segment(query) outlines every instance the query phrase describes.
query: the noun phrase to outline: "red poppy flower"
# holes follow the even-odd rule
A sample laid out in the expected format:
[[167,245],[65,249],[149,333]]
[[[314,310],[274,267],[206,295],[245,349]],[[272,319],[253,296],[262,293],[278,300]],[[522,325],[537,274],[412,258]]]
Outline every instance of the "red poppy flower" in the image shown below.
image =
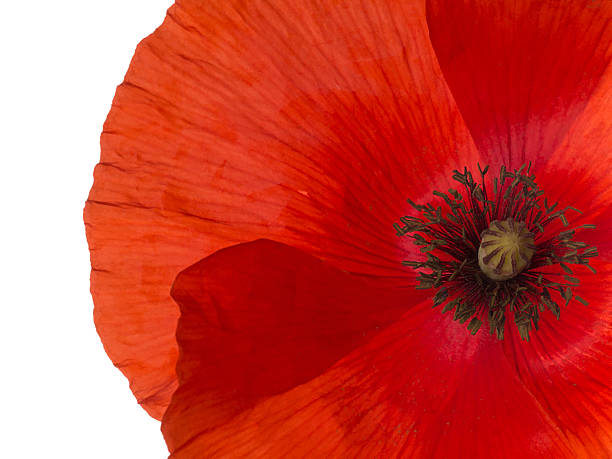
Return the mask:
[[[161,425],[173,459],[219,456],[290,457],[607,457],[612,454],[612,338],[610,221],[612,197],[611,153],[612,3],[607,1],[372,0],[302,1],[180,0],[170,10],[162,26],[139,45],[123,84],[119,87],[102,134],[102,156],[84,213],[92,260],[92,290],[96,325],[110,358],[128,378],[137,400]],[[599,256],[590,263],[597,275],[579,265],[575,270],[581,282],[558,317],[530,306],[537,316],[527,342],[519,308],[508,316],[503,341],[472,321],[468,327],[430,307],[447,299],[448,291],[414,290],[417,278],[401,261],[425,259],[407,238],[398,238],[392,224],[405,215],[417,218],[405,198],[422,205],[435,191],[453,188],[453,169],[477,171],[485,163],[493,174],[527,165],[549,201],[581,209],[572,225],[596,224],[597,230],[577,230],[581,240],[599,247]],[[542,245],[536,238],[534,260],[543,265]],[[479,207],[477,191],[460,197]],[[501,212],[518,220],[520,209]],[[575,301],[576,295],[589,301],[588,307]],[[440,279],[451,282],[447,269]]]

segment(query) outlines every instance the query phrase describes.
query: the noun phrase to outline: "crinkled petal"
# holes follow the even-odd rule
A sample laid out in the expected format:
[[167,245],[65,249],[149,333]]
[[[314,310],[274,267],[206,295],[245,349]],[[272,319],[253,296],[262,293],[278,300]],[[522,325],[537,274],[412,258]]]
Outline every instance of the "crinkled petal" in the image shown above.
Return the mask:
[[405,198],[428,194],[435,185],[446,189],[449,169],[475,164],[476,149],[446,85],[429,42],[424,5],[421,1],[318,1],[282,2],[209,0],[177,2],[162,26],[139,45],[123,84],[118,89],[102,135],[102,156],[84,214],[92,259],[92,289],[97,327],[110,358],[129,378],[136,397],[153,416],[160,418],[175,386],[176,345],[174,333],[178,312],[168,293],[176,274],[202,257],[228,245],[264,237],[290,243],[354,272],[400,277],[404,273],[399,262],[412,250],[396,238],[391,223],[406,212]]
[[[266,239],[224,249],[191,266],[178,276],[173,286],[172,294],[182,310],[177,333],[180,349],[177,371],[181,385],[165,416],[164,432],[171,452],[180,450],[202,431],[216,431],[252,410],[267,399],[290,390],[317,377],[343,357],[372,338],[378,331],[393,323],[426,296],[411,288],[390,287],[387,280],[348,274],[294,248]],[[203,449],[199,455],[209,456]]]

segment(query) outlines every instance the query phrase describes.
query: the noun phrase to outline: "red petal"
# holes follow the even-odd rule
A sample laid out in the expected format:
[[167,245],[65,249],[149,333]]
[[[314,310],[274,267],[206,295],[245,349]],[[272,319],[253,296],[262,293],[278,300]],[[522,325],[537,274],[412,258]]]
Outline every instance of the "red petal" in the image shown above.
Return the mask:
[[577,457],[607,457],[612,451],[612,327],[612,288],[610,284],[612,277],[612,264],[593,262],[599,274],[592,274],[585,269],[580,269],[581,286],[571,290],[589,302],[586,307],[575,301],[563,309],[558,321],[550,314],[543,314],[539,332],[533,333],[530,345],[520,341],[516,329],[511,332],[505,342],[505,352],[517,371],[522,384],[534,396],[553,422],[563,433],[565,440]]
[[397,319],[425,296],[410,288],[385,288],[385,282],[340,271],[292,247],[266,240],[260,240],[222,250],[188,268],[180,274],[174,284],[172,294],[181,308],[181,317],[177,331],[181,352],[177,370],[182,385],[164,417],[167,421],[164,430],[171,451],[179,449],[201,430],[209,431],[222,427],[272,396],[285,392],[318,376],[346,354],[367,341],[379,330]]
[[610,64],[612,32],[612,3],[605,1],[570,0],[555,2],[535,0],[498,1],[482,0],[428,0],[427,17],[433,45],[445,77],[479,149],[487,162],[496,168],[502,163],[515,167],[532,160],[538,170],[546,163],[583,112],[598,89],[602,76]]
[[159,418],[174,387],[176,309],[169,296],[170,283],[180,270],[220,248],[260,237],[273,238],[310,251],[344,269],[380,275],[403,276],[399,261],[407,256],[409,244],[400,245],[390,224],[406,212],[405,198],[429,194],[434,183],[446,189],[449,169],[475,163],[476,151],[440,72],[429,40],[423,5],[416,1],[282,2],[179,1],[160,28],[140,44],[125,80],[118,90],[102,136],[102,155],[85,213],[93,265],[92,282],[97,327],[110,357],[130,379],[133,391],[150,413]]
[[537,175],[537,182],[542,184],[550,201],[559,201],[560,207],[573,206],[579,209],[583,214],[568,213],[572,222],[577,224],[590,223],[598,225],[596,230],[586,231],[577,238],[598,246],[601,260],[612,261],[612,240],[607,229],[612,221],[612,171],[610,167],[612,163],[612,109],[612,65],[609,65],[587,105],[546,165]]
[[[429,302],[410,308],[402,318],[313,380],[306,381],[330,362],[313,343],[305,344],[303,330],[295,329],[284,308],[276,306],[283,316],[275,320],[266,309],[271,302],[255,302],[265,315],[254,319],[264,327],[255,331],[248,325],[254,312],[247,310],[245,317],[231,314],[226,323],[243,320],[245,337],[256,343],[250,352],[235,327],[225,341],[218,340],[220,318],[235,311],[240,299],[228,293],[222,281],[219,294],[196,306],[186,294],[179,338],[184,354],[179,363],[182,382],[163,420],[163,430],[174,459],[208,457],[400,457],[541,458],[605,457],[610,448],[612,394],[609,387],[612,324],[609,309],[610,291],[601,292],[591,312],[575,302],[563,310],[561,322],[543,320],[541,330],[533,333],[534,342],[518,342],[513,331],[508,342],[499,342],[484,330],[472,338],[464,326],[430,309]],[[246,288],[233,291],[265,299],[265,295],[248,283]],[[309,330],[320,338],[326,335],[325,321]],[[612,266],[606,266],[598,280],[605,286]],[[206,274],[223,279],[224,271],[217,266]],[[316,371],[312,371],[310,356],[321,357]],[[322,311],[318,298],[312,298],[311,308]],[[592,296],[592,283],[588,281],[583,296]],[[349,328],[357,319],[347,315]],[[347,283],[335,281],[343,292]],[[357,301],[356,310],[363,309],[364,302]],[[284,322],[288,330],[274,328]],[[350,305],[340,304],[341,309],[350,310]],[[230,302],[216,301],[220,295]],[[267,338],[253,340],[258,334]]]

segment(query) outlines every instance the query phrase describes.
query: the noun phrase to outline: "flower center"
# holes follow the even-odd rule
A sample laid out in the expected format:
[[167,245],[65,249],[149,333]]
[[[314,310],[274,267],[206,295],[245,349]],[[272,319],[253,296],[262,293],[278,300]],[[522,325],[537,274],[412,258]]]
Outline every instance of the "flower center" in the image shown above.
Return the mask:
[[[585,305],[586,301],[571,291],[579,282],[568,265],[582,265],[595,272],[589,264],[590,258],[597,256],[597,249],[572,238],[578,230],[595,228],[594,225],[583,225],[551,235],[557,221],[567,228],[568,224],[565,212],[578,210],[571,207],[555,211],[557,204],[549,205],[547,199],[542,199],[543,192],[537,186],[528,166],[524,173],[525,166],[510,172],[502,166],[498,177],[486,183],[485,176],[489,168],[479,169],[481,182],[477,183],[467,169],[453,172],[453,179],[463,185],[463,193],[451,188],[445,193],[436,190],[432,193],[442,200],[436,208],[432,204],[420,205],[407,200],[420,216],[403,216],[394,226],[398,235],[411,237],[427,259],[414,261],[404,261],[403,264],[417,270],[418,289],[434,289],[433,307],[443,305],[442,313],[454,310],[453,319],[463,323],[469,321],[467,329],[475,335],[483,323],[488,322],[490,333],[503,340],[506,318],[512,318],[522,338],[528,341],[531,328],[538,329],[540,313],[548,309],[559,319],[560,309],[550,292],[557,292],[566,305],[573,299]],[[494,190],[491,196],[487,186]]]
[[482,232],[480,246],[478,252],[478,260],[480,268],[491,280],[507,280],[513,278],[526,268],[531,260],[536,248],[534,244],[534,234],[528,231],[524,222],[515,222],[511,217],[502,222],[494,220],[487,229]]

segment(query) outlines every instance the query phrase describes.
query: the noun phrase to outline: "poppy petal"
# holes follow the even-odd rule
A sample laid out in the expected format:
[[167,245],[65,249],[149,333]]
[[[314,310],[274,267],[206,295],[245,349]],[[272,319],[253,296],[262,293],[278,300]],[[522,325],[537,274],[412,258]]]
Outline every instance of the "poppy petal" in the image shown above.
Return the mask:
[[445,77],[476,143],[487,163],[497,168],[501,163],[514,168],[531,160],[538,170],[546,164],[596,92],[612,56],[612,3],[605,1],[570,0],[556,1],[525,0],[492,2],[488,0],[428,0],[427,16],[432,42]]
[[220,248],[264,236],[295,245],[350,271],[403,277],[400,260],[407,258],[413,246],[396,238],[391,222],[407,212],[406,197],[418,198],[437,186],[447,188],[450,169],[476,163],[477,151],[442,76],[429,41],[424,6],[420,1],[277,2],[207,1],[181,1],[171,8],[163,25],[139,45],[123,84],[119,86],[101,138],[102,153],[84,214],[92,260],[92,285],[97,329],[113,362],[126,374],[139,401],[154,417],[160,417],[176,384],[174,370],[177,352],[174,333],[178,312],[168,293],[177,272]]
[[562,432],[566,442],[570,445],[576,457],[607,457],[612,451],[612,328],[612,290],[609,283],[612,278],[612,264],[595,261],[594,265],[599,273],[593,274],[584,269],[579,275],[582,285],[571,290],[589,302],[587,307],[573,300],[562,312],[558,321],[550,314],[543,314],[539,330],[532,334],[531,342],[527,345],[520,341],[516,328],[512,330],[504,344],[507,358],[516,369],[522,384],[538,401]]
[[544,168],[537,173],[537,180],[543,187],[550,202],[559,202],[559,208],[570,206],[578,208],[583,215],[571,214],[572,223],[579,224],[589,223],[597,225],[597,230],[585,232],[579,236],[582,240],[598,247],[601,259],[612,262],[612,239],[606,230],[612,220],[612,149],[612,118],[611,114],[612,100],[612,64],[610,64],[583,112],[578,118]]
[[[263,349],[276,367],[260,367],[260,357],[254,350],[255,363],[242,363],[249,358],[227,342],[229,357],[224,347],[211,352],[204,334],[223,316],[214,312],[204,331],[191,324],[203,308],[178,297],[183,311],[178,337],[183,357],[178,362],[182,380],[161,425],[173,459],[208,457],[398,457],[542,458],[604,457],[609,446],[610,381],[610,314],[600,315],[609,300],[609,292],[597,299],[601,301],[586,323],[580,323],[556,336],[556,322],[544,339],[552,338],[552,347],[531,347],[531,343],[513,340],[505,344],[483,331],[471,337],[464,326],[430,310],[429,301],[408,309],[403,316],[314,379],[307,381],[315,372],[308,373],[301,384],[274,385],[276,373],[282,383],[295,366],[306,372],[303,360],[293,355],[294,340],[283,340],[276,350],[265,343]],[[234,296],[226,306],[212,297],[207,307],[211,312],[233,310]],[[581,327],[596,324],[594,332],[585,334]],[[566,331],[572,329],[569,344],[563,348]],[[276,394],[261,382],[271,383]],[[568,310],[582,307],[571,304]],[[280,330],[276,337],[289,332]],[[606,278],[610,270],[602,269]],[[315,346],[311,355],[318,356]],[[315,297],[312,308],[319,304]]]
[[368,341],[380,330],[397,320],[426,295],[411,288],[390,287],[388,280],[352,275],[337,269],[297,249],[270,240],[260,240],[224,249],[200,261],[179,274],[173,286],[172,295],[180,306],[181,312],[177,333],[181,353],[177,367],[179,381],[184,384],[179,390],[178,400],[189,400],[188,404],[172,403],[164,417],[168,419],[180,419],[179,429],[173,421],[167,424],[165,430],[170,450],[178,449],[199,431],[191,429],[214,430],[227,424],[269,398],[292,389],[318,376],[355,348]]

